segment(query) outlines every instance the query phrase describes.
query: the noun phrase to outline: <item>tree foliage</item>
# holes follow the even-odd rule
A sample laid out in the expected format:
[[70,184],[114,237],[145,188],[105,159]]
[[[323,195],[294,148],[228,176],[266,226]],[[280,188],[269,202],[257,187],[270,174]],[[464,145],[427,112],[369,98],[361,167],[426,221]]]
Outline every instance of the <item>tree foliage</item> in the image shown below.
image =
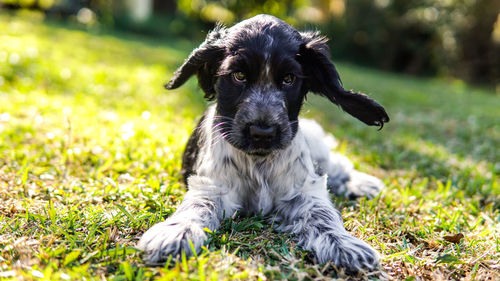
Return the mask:
[[[150,20],[139,25],[126,16],[128,1],[82,0],[0,0],[0,6],[37,8],[48,12],[61,11],[77,15],[83,6],[95,14],[100,24],[134,30],[143,33],[167,35],[185,35],[202,34],[196,27],[204,25],[207,29],[217,21],[230,25],[238,21],[260,13],[272,14],[300,28],[319,29],[332,40],[332,50],[334,57],[384,69],[412,74],[456,76],[469,81],[496,85],[500,90],[500,0],[288,0],[281,1],[271,0],[248,0],[244,1],[230,0],[150,0],[153,6],[154,13]],[[80,16],[88,15],[88,10]]]
[[178,10],[194,19],[207,22],[221,21],[229,24],[259,13],[269,13],[284,19],[293,24],[304,27],[316,26],[332,39],[332,51],[334,56],[390,70],[416,74],[437,74],[454,75],[470,81],[500,84],[500,0],[348,0],[316,0],[283,1],[265,0],[235,1],[229,0],[218,1],[200,0],[194,1],[178,0]]

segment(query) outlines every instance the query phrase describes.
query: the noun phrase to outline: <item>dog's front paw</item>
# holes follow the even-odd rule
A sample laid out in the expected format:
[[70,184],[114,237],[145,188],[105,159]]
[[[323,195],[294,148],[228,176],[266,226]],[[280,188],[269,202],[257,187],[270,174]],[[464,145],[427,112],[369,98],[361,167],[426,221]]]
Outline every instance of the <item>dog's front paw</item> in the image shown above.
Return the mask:
[[206,235],[203,229],[198,224],[190,222],[174,221],[170,219],[152,226],[141,238],[137,246],[137,248],[144,251],[144,260],[149,264],[158,264],[164,262],[171,256],[175,259],[180,256],[181,252],[184,251],[188,257],[193,254],[190,242],[193,244],[195,251],[198,251],[201,247],[206,239]]
[[355,199],[359,197],[363,197],[364,196],[371,199],[377,196],[385,187],[384,183],[379,179],[373,176],[357,171],[353,171],[350,175],[350,180],[346,183],[347,187],[346,196],[350,199]]
[[355,170],[350,172],[348,177],[346,177],[340,180],[337,178],[332,178],[327,180],[327,184],[331,191],[338,195],[343,196],[349,199],[353,200],[360,197],[366,197],[371,199],[377,196],[385,187],[384,183],[379,179],[373,176]]
[[[374,271],[379,265],[380,258],[378,253],[370,246],[364,242],[354,237],[347,234],[339,236],[325,236],[323,241],[313,251],[318,262],[323,263],[330,262],[338,268],[342,268],[349,274],[354,274],[363,271]],[[327,242],[329,246],[325,245]]]

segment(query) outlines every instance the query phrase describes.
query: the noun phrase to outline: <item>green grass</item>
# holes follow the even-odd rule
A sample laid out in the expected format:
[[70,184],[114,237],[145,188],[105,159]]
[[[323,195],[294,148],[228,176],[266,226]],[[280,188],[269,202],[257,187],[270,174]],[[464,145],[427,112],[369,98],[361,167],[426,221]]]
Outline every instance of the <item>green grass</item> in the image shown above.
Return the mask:
[[[197,43],[174,39],[156,40],[128,34],[87,32],[38,19],[0,14],[0,279],[43,279],[48,280],[91,279],[138,280],[156,278],[167,280],[274,279],[306,280],[343,276],[327,265],[315,265],[310,255],[296,247],[291,236],[274,233],[261,217],[226,220],[219,231],[212,234],[204,250],[199,255],[165,267],[146,267],[133,247],[143,232],[172,213],[185,192],[180,175],[181,155],[189,134],[206,105],[194,79],[179,90],[167,92],[161,87]],[[348,155],[359,169],[380,177],[389,186],[377,199],[352,202],[335,198],[336,204],[342,211],[347,229],[354,235],[368,242],[382,254],[382,271],[364,278],[377,279],[499,279],[500,273],[500,98],[484,90],[470,87],[458,81],[422,79],[380,72],[339,62],[338,67],[346,87],[368,92],[385,106],[392,119],[381,132],[362,124],[323,99],[310,96],[304,110],[304,116],[315,118],[341,141],[338,150]],[[445,237],[461,233],[465,237],[457,243],[448,242]]]

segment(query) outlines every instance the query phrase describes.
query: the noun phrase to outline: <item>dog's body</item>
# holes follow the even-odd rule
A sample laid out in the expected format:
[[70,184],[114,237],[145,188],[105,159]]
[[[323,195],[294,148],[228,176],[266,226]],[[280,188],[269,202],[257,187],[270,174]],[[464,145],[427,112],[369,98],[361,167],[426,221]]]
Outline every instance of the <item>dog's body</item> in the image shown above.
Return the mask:
[[350,271],[375,268],[378,264],[378,254],[367,244],[348,234],[343,225],[342,218],[330,201],[327,186],[334,192],[352,197],[376,195],[383,187],[382,182],[373,177],[354,170],[352,165],[345,157],[331,152],[334,140],[331,136],[326,135],[318,124],[309,120],[297,120],[306,92],[311,91],[325,96],[349,113],[367,124],[381,126],[389,120],[383,108],[364,95],[342,89],[337,73],[328,58],[325,40],[314,33],[300,33],[285,23],[271,16],[260,15],[229,28],[217,28],[208,35],[206,41],[192,53],[166,88],[177,88],[195,73],[208,99],[217,98],[217,103],[209,108],[188,142],[183,161],[183,172],[189,189],[175,213],[165,221],[154,226],[144,234],[138,246],[145,251],[145,259],[152,263],[164,261],[171,255],[177,256],[182,250],[191,255],[190,240],[197,252],[207,238],[203,228],[217,229],[222,219],[238,211],[247,215],[260,213],[272,217],[278,230],[294,234],[300,246],[311,251],[319,262],[331,262]]

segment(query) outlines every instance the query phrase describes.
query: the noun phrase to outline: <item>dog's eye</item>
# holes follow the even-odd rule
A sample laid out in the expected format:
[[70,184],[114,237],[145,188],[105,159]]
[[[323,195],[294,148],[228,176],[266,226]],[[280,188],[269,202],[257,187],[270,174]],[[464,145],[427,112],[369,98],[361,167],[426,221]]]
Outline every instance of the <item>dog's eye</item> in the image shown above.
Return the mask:
[[292,84],[295,80],[296,76],[292,74],[288,74],[284,76],[282,81],[283,85],[287,85],[288,86]]
[[246,82],[246,75],[242,72],[235,72],[233,73],[232,74],[233,78],[238,82]]

